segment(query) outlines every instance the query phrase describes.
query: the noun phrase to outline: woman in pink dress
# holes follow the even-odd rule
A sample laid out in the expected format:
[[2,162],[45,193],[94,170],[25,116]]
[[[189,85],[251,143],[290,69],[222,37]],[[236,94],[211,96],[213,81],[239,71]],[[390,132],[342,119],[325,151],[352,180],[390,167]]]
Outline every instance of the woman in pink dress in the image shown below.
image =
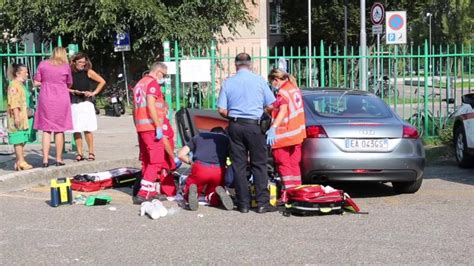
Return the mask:
[[36,113],[35,112],[34,128],[43,131],[42,139],[43,157],[43,167],[49,167],[48,161],[51,138],[51,134],[54,134],[56,149],[56,166],[60,166],[64,165],[62,155],[64,144],[64,131],[73,129],[72,121],[70,97],[68,90],[72,83],[72,77],[65,48],[58,47],[53,50],[53,53],[50,59],[40,62],[36,74],[34,78],[36,86],[41,86]]

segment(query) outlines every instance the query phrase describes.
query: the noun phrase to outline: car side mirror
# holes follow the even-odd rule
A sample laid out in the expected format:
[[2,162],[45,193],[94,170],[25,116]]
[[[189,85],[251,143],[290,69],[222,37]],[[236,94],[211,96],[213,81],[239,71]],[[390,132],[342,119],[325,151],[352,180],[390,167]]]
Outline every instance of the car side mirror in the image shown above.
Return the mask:
[[471,105],[474,109],[474,93],[468,93],[470,94],[466,94],[462,96],[462,103]]

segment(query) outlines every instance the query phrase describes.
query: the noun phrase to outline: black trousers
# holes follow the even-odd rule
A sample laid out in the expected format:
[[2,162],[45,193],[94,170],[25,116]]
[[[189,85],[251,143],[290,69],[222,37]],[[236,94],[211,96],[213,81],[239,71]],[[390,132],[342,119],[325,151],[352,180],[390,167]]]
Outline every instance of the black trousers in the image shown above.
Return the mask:
[[235,171],[234,182],[239,207],[250,207],[250,197],[249,186],[246,169],[248,162],[248,158],[250,158],[251,173],[253,174],[256,191],[256,198],[258,207],[264,206],[268,206],[269,202],[267,167],[267,149],[265,140],[265,136],[261,131],[260,126],[256,124],[249,124],[241,122],[236,122],[230,121],[228,131],[231,144],[231,157],[233,166]]

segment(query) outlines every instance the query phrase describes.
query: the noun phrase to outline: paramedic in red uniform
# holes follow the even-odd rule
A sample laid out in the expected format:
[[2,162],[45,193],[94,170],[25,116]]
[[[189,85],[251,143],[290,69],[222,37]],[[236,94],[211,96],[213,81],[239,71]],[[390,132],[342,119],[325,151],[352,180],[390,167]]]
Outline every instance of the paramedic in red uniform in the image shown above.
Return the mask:
[[280,69],[272,69],[268,77],[268,81],[278,90],[276,102],[273,104],[272,113],[273,122],[270,128],[267,132],[267,144],[271,145],[275,163],[278,172],[282,179],[282,202],[286,202],[286,195],[285,191],[290,188],[301,185],[301,172],[300,168],[301,154],[301,144],[306,137],[305,126],[305,119],[302,95],[300,89],[296,86],[296,81],[293,76]]
[[[195,211],[198,207],[198,197],[204,191],[206,196],[206,200],[210,206],[218,207],[221,203],[226,210],[232,210],[234,206],[233,201],[224,189],[225,179],[224,180],[225,170],[225,166],[226,160],[229,154],[229,148],[230,142],[222,127],[215,127],[209,132],[204,132],[195,136],[178,151],[178,158],[185,163],[191,164],[191,172],[186,181],[184,189],[184,198],[188,200],[189,209]],[[188,155],[191,151],[194,154],[192,160]]]
[[160,84],[164,84],[164,79],[167,75],[167,67],[164,63],[158,62],[154,62],[150,68],[150,72],[139,81],[134,88],[133,93],[134,106],[133,115],[135,125],[138,135],[140,152],[142,163],[142,178],[137,196],[133,198],[134,204],[140,204],[144,201],[153,199],[157,196],[156,183],[160,178],[162,167],[165,161],[165,153],[163,141],[163,123],[165,115],[164,97],[162,93]]
[[160,179],[160,193],[168,197],[172,197],[176,196],[177,191],[174,179],[174,175],[172,173],[177,167],[175,161],[174,146],[174,131],[167,116],[168,110],[168,106],[165,102],[165,115],[162,127],[163,131],[163,141],[165,153],[164,164],[162,168]]

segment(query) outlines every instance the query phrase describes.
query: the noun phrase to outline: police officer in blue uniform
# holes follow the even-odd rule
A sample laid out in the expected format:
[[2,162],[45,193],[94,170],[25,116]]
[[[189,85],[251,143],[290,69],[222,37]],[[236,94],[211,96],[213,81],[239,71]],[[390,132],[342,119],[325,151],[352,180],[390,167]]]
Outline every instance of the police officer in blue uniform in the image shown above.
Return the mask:
[[235,63],[237,71],[236,75],[229,78],[223,83],[217,104],[220,115],[229,119],[229,124],[228,131],[231,143],[231,155],[233,166],[235,170],[235,181],[234,181],[238,203],[238,210],[242,213],[248,213],[250,206],[250,196],[246,168],[249,163],[250,163],[256,189],[257,213],[265,213],[277,210],[269,204],[268,180],[267,171],[267,150],[265,136],[260,127],[261,118],[265,108],[274,102],[275,98],[268,86],[266,81],[260,76],[250,72],[251,58],[247,53],[239,53],[235,59]]

